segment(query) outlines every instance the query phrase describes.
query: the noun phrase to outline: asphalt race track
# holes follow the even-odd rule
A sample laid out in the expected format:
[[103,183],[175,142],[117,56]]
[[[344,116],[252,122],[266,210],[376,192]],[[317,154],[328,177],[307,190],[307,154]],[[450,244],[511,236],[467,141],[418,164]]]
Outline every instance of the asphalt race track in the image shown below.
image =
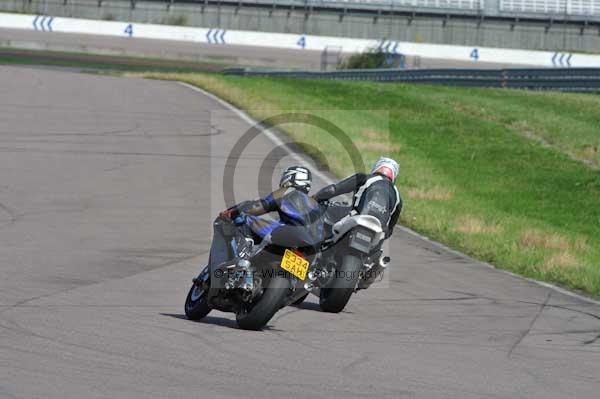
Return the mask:
[[[319,398],[597,398],[600,390],[600,305],[579,299],[473,262],[399,230],[392,239],[392,261],[388,287],[375,286],[354,296],[345,312],[337,315],[321,313],[313,297],[299,308],[288,307],[278,313],[263,333],[237,330],[233,315],[213,312],[202,323],[185,320],[183,303],[192,278],[206,259],[212,215],[224,204],[214,203],[220,187],[216,182],[230,150],[249,125],[215,101],[178,83],[109,77],[30,68],[0,67],[0,398]],[[259,137],[240,158],[236,179],[238,192],[255,196],[257,170],[274,145],[265,137]]]

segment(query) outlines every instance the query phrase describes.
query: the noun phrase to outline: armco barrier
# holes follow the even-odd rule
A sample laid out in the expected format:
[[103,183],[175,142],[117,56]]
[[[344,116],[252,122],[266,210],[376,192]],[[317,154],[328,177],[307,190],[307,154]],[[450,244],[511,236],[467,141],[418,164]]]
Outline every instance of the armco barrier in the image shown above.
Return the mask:
[[224,74],[248,76],[283,77],[342,80],[367,80],[371,81],[419,83],[479,87],[490,87],[547,90],[576,91],[600,91],[600,68],[576,68],[510,69],[443,69],[409,70],[386,69],[372,70],[345,70],[324,72],[302,71],[285,71],[233,68],[225,70]]

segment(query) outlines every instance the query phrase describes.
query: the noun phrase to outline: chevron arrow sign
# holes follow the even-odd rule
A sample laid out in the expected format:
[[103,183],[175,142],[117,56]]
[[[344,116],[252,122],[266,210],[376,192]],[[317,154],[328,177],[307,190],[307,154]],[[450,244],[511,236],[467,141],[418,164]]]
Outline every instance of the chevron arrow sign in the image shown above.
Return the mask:
[[52,22],[53,24],[54,17],[48,16],[41,16],[37,15],[34,19],[32,23],[34,30],[39,31],[47,32],[51,32],[53,31],[52,26]]
[[206,34],[207,43],[212,44],[226,44],[225,39],[226,30],[224,29],[214,29],[210,28]]

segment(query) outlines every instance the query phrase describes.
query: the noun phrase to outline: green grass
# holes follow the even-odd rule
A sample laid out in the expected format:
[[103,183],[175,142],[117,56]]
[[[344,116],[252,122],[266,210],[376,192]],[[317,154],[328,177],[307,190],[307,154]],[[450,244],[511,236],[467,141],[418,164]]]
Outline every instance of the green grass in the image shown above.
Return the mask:
[[[594,95],[392,84],[236,77],[204,74],[147,74],[146,77],[183,80],[211,91],[260,118],[282,111],[305,111],[325,117],[342,127],[357,145],[369,163],[382,153],[395,157],[401,163],[401,174],[397,186],[407,202],[400,223],[496,266],[530,277],[555,283],[596,296],[600,295],[600,173],[592,167],[599,164],[598,152],[583,149],[600,147],[600,96]],[[284,127],[287,133],[300,142],[315,144],[329,155],[324,161],[339,177],[351,173],[351,163],[331,138],[318,129],[292,124]],[[318,158],[322,155],[312,146],[306,146]]]

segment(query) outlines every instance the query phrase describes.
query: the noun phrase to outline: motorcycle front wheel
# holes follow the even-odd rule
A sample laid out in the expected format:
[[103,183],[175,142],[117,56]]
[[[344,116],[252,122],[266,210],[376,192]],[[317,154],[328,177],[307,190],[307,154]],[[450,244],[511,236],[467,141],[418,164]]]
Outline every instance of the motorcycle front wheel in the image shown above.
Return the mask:
[[261,330],[269,321],[280,308],[285,298],[289,294],[290,283],[286,278],[280,277],[275,277],[270,280],[269,285],[265,288],[261,297],[255,302],[251,304],[244,304],[240,310],[236,315],[236,320],[239,327],[246,330]]
[[207,299],[208,291],[204,288],[205,284],[194,283],[190,289],[185,302],[185,313],[187,317],[191,320],[199,320],[207,316],[211,309],[208,304]]

